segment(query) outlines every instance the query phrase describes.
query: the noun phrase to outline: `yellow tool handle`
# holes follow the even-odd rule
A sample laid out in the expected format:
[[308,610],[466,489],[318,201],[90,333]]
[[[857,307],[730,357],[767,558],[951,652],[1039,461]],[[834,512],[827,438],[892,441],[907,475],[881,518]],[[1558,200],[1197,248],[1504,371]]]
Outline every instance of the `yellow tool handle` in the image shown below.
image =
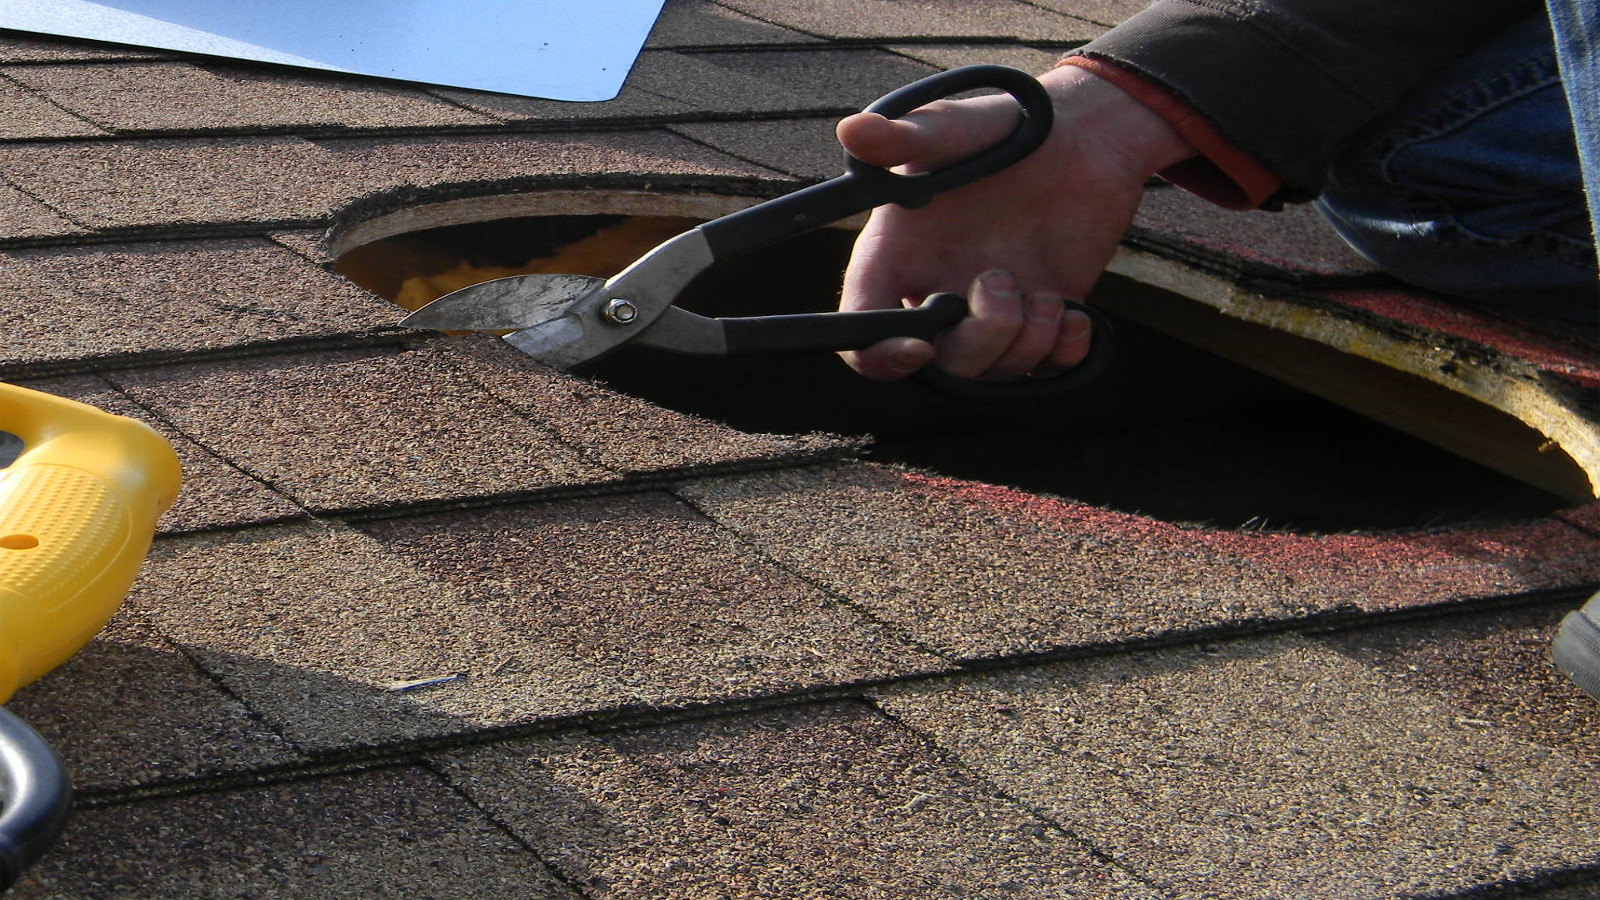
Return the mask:
[[0,704],[17,689],[60,665],[98,632],[119,606],[149,550],[157,519],[175,501],[182,477],[176,454],[164,439],[143,423],[77,402],[0,383],[0,428],[23,441],[22,455],[0,472]]

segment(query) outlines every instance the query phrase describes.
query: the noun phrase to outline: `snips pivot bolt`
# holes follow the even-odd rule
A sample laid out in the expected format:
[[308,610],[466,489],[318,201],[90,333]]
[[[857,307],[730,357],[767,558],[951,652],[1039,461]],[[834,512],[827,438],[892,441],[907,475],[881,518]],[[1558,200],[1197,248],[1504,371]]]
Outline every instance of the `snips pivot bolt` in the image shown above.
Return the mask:
[[633,321],[638,316],[638,309],[631,301],[618,298],[609,300],[602,309],[602,314],[606,319],[614,324],[625,325]]

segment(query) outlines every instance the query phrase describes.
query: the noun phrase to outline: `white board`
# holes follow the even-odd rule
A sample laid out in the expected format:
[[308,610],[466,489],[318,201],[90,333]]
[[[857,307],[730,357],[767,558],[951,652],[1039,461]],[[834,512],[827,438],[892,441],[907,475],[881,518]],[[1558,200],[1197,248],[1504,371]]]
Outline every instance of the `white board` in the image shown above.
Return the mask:
[[665,0],[92,0],[0,0],[0,28],[404,80],[429,84],[568,101],[598,101],[616,97]]

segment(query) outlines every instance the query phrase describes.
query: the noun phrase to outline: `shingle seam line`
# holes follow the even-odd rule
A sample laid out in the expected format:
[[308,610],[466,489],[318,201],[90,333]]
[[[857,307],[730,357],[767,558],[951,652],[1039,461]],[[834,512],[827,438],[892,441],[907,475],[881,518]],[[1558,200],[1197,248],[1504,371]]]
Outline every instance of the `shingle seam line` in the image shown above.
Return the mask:
[[99,374],[211,362],[228,361],[307,352],[394,347],[404,349],[404,335],[394,326],[378,326],[367,330],[331,333],[326,335],[244,343],[223,347],[188,350],[150,350],[59,360],[41,360],[0,363],[0,379],[34,379],[72,375]]
[[[17,80],[6,74],[0,72],[0,77],[10,84],[61,112],[80,122],[104,133],[110,133],[105,124],[97,122],[78,111],[64,105],[46,92]],[[11,64],[0,64],[0,68],[9,68]]]
[[[765,710],[795,708],[850,700],[875,705],[871,695],[888,687],[937,688],[942,684],[991,672],[1025,670],[1073,660],[1098,659],[1205,645],[1222,640],[1250,640],[1288,633],[1316,637],[1323,629],[1287,627],[1243,634],[1224,634],[1208,631],[1085,648],[1071,654],[1013,660],[1011,664],[980,668],[954,667],[944,671],[875,678],[745,696],[718,698],[672,704],[627,704],[552,717],[541,721],[464,731],[448,735],[321,751],[304,750],[285,739],[307,761],[260,766],[107,789],[86,789],[80,794],[83,806],[113,806],[156,798],[215,792],[414,764],[428,755],[532,738],[670,726],[690,722],[739,716]],[[1492,607],[1458,611],[1463,615],[1488,613]],[[242,705],[254,716],[259,715],[247,704]],[[1390,622],[1392,617],[1367,617]]]
[[1109,28],[1116,26],[1117,22],[1104,22],[1079,15],[1064,12],[1041,5],[1031,0],[1018,0],[1021,4],[1046,12],[1052,13],[1067,19],[1084,22]]
[[227,457],[209,445],[199,436],[188,432],[177,422],[157,409],[145,403],[127,389],[126,385],[118,381],[112,373],[99,373],[98,377],[109,384],[119,395],[153,419],[191,443],[203,453],[229,470],[262,487],[299,510],[307,516],[314,517],[310,510],[292,494],[251,472],[236,465]]
[[868,700],[875,712],[914,740],[928,747],[936,758],[946,767],[960,773],[989,792],[992,797],[1014,806],[1045,823],[1100,864],[1113,868],[1140,885],[1163,894],[1169,892],[1172,886],[1155,880],[1109,850],[1100,846],[1048,811],[1006,790],[989,775],[971,765],[959,753],[943,744],[932,734],[916,727],[883,707],[877,698],[869,696]]
[[674,486],[670,491],[674,497],[711,523],[737,543],[772,567],[789,575],[825,597],[838,606],[849,611],[893,638],[902,645],[918,652],[952,665],[959,665],[959,661],[948,654],[916,638],[899,624],[883,617],[875,611],[847,598],[816,578],[769,554],[766,549],[737,528],[726,523]]
[[[0,167],[0,180],[13,190],[33,201],[71,225],[82,230],[81,232],[59,235],[58,240],[72,240],[81,238],[87,234],[91,234],[96,230],[93,225],[76,217],[69,212],[58,207],[43,197],[30,190],[12,177],[9,173]],[[0,241],[0,249],[4,248],[8,242]]]
[[[196,649],[177,639],[150,616],[140,616],[141,620],[166,644],[182,657],[198,676],[203,679],[222,695],[231,700],[244,710],[254,726],[265,729],[282,742],[284,747],[304,761],[312,758],[302,747],[279,728],[259,709],[231,687],[221,675],[214,672],[204,665]],[[127,605],[134,614],[139,612],[138,602]],[[84,803],[90,795],[88,791],[84,792]]]
[[570,890],[573,897],[585,897],[585,892],[580,885],[559,868],[538,846],[523,838],[509,822],[483,805],[475,796],[440,767],[430,755],[422,758],[417,765],[436,779],[442,787],[457,797],[467,806],[500,831],[504,837],[536,858],[548,876]]
[[[666,130],[701,147],[765,169],[807,181],[821,180],[814,175],[791,169],[774,168],[770,163],[765,163],[731,149],[717,145],[688,133],[681,128],[668,125]],[[800,119],[787,118],[774,121],[800,121]],[[679,123],[679,125],[688,124],[709,124],[703,121],[693,123]],[[819,116],[806,118],[826,118]]]
[[[843,116],[857,112],[857,108],[819,103],[772,109],[685,110],[673,112],[590,118],[521,118],[497,116],[477,110],[469,110],[503,123],[492,127],[480,124],[374,127],[309,126],[292,124],[223,126],[183,129],[159,128],[100,129],[105,133],[94,136],[46,137],[0,140],[0,148],[13,147],[92,145],[138,140],[148,143],[219,139],[300,137],[309,140],[336,138],[353,140],[385,138],[450,137],[477,137],[543,135],[555,132],[609,132],[705,122],[738,122]],[[674,98],[650,93],[667,101]]]
[[682,482],[685,477],[725,477],[731,475],[760,474],[854,459],[852,447],[812,450],[654,471],[623,473],[605,480],[488,494],[389,504],[381,503],[355,507],[310,507],[314,514],[354,523],[439,514],[467,510],[622,495],[671,492],[674,485]]
[[128,805],[158,799],[209,794],[422,764],[429,757],[493,745],[533,739],[599,734],[645,728],[670,727],[687,723],[730,718],[771,710],[801,708],[846,701],[866,703],[861,685],[846,685],[826,690],[790,692],[669,707],[640,705],[563,715],[545,721],[479,729],[447,735],[304,753],[305,762],[281,763],[199,774],[112,788],[85,788],[76,795],[79,807]]

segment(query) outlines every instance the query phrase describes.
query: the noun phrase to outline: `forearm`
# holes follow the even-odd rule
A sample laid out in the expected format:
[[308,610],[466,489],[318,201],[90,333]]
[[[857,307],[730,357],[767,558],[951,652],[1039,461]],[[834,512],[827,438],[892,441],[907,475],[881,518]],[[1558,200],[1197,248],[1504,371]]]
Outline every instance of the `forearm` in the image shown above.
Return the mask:
[[1392,105],[1401,93],[1441,65],[1467,51],[1510,22],[1539,8],[1537,0],[1484,0],[1465,4],[1457,0],[1275,0],[1266,4],[1244,0],[1160,0],[1078,52],[1111,63],[1166,86],[1181,101],[1206,118],[1228,142],[1257,159],[1284,182],[1283,199],[1304,201],[1318,192],[1327,163],[1353,132]]

